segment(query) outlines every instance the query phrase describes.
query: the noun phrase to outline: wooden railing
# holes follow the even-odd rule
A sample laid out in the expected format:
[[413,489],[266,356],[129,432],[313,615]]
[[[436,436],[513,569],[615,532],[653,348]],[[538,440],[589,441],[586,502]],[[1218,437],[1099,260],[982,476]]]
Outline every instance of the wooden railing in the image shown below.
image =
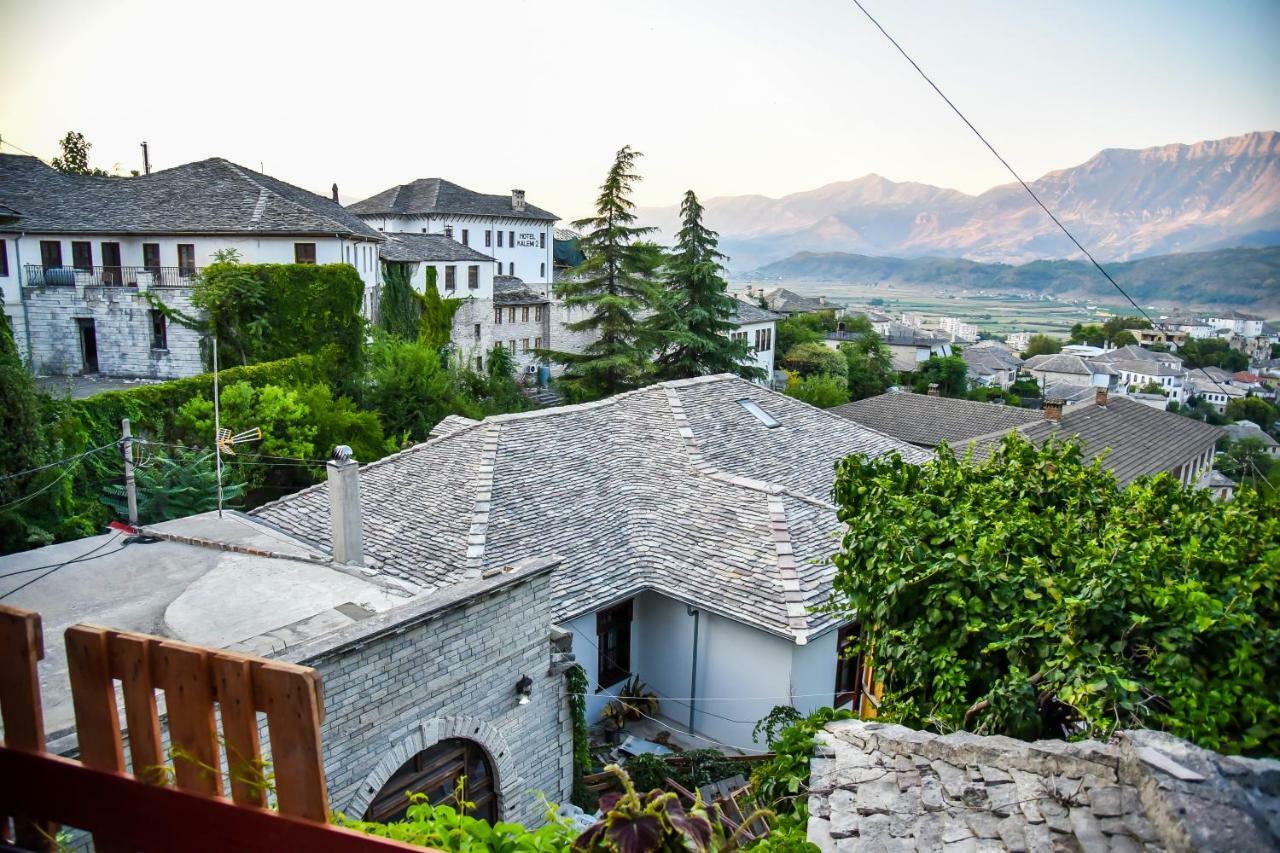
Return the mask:
[[[53,849],[58,823],[92,832],[96,849],[103,851],[167,849],[202,850],[425,850],[330,826],[320,742],[321,686],[317,673],[309,668],[194,646],[154,636],[84,625],[67,628],[65,641],[81,762],[46,753],[37,666],[44,653],[40,615],[0,605],[0,708],[6,738],[0,752],[0,837],[32,850]],[[122,686],[131,774],[127,772],[116,685]],[[164,750],[156,691],[164,690],[170,749]],[[257,714],[265,714],[271,761],[263,760]],[[278,811],[265,808],[273,789]]]

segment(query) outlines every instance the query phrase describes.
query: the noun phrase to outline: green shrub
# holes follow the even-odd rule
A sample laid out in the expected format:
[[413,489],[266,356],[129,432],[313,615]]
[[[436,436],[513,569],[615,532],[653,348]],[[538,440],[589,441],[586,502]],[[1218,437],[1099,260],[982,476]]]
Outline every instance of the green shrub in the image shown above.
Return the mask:
[[380,837],[454,853],[560,853],[570,848],[577,834],[574,829],[550,812],[547,823],[538,829],[530,830],[517,823],[499,822],[492,824],[465,814],[469,803],[460,809],[447,805],[432,806],[424,794],[410,794],[410,801],[405,820],[387,823],[353,821],[338,813],[334,821],[339,825]]
[[789,377],[785,394],[819,408],[830,408],[849,402],[849,392],[847,382],[843,376],[831,374],[823,374],[804,377],[794,374]]
[[807,717],[780,730],[776,738],[768,743],[775,757],[758,765],[752,774],[753,789],[758,803],[779,815],[795,815],[801,824],[807,816],[808,786],[810,765],[816,743],[815,736],[829,721],[853,718],[850,710],[826,708],[818,709]]

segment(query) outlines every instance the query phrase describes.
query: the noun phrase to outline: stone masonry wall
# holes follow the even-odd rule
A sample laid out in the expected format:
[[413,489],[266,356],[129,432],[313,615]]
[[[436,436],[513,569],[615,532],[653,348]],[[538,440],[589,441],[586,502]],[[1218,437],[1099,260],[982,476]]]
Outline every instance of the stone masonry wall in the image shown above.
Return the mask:
[[[84,371],[78,319],[93,319],[95,329],[99,372],[106,376],[161,378],[182,378],[203,372],[198,333],[175,322],[166,321],[167,349],[152,349],[152,307],[144,293],[133,287],[73,286],[24,288],[24,304],[30,326],[31,344],[30,362],[35,373],[45,375],[70,375]],[[195,313],[187,288],[167,288],[151,291],[166,305],[187,314]]]
[[[571,785],[571,733],[562,675],[551,673],[549,573],[543,573],[457,606],[401,632],[372,639],[368,644],[298,661],[316,668],[323,679],[325,712],[322,739],[332,809],[358,818],[386,779],[416,752],[448,737],[466,737],[481,743],[489,753],[500,793],[499,818],[534,826],[542,824],[546,812],[536,792],[555,803],[567,798]],[[515,685],[523,674],[534,680],[531,702],[519,706]]]

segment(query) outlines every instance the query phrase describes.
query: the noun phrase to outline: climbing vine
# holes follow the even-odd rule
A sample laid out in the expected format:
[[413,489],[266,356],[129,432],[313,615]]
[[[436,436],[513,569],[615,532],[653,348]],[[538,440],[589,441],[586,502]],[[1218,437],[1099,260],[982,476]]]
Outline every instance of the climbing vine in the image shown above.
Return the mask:
[[586,696],[588,688],[588,680],[585,670],[581,665],[576,664],[565,671],[565,680],[571,719],[573,746],[573,779],[572,802],[583,809],[594,808],[594,797],[585,785],[584,777],[591,772],[592,766],[586,717]]

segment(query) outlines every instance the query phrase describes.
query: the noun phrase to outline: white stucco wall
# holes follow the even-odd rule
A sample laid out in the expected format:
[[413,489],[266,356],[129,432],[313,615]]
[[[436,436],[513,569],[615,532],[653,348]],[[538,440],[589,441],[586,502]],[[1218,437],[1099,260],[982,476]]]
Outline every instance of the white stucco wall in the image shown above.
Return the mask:
[[[599,689],[598,678],[598,646],[596,634],[596,614],[592,613],[577,617],[560,626],[574,633],[573,647],[577,662],[581,664],[586,672],[588,688],[586,707],[587,722],[590,726],[599,722],[604,708],[616,694],[616,688],[621,685],[611,685],[604,689]],[[640,602],[636,601],[636,608],[633,612],[632,635],[632,668],[636,669],[637,629]]]
[[[413,264],[413,270],[410,281],[412,286],[420,293],[424,293],[427,280],[427,268],[432,267],[436,269],[437,291],[442,298],[465,298],[470,297],[483,300],[491,300],[493,296],[493,279],[496,265],[492,262],[443,261],[431,263],[421,262]],[[451,291],[446,289],[446,269],[449,265],[456,268],[456,288]],[[478,267],[478,287],[474,289],[469,288],[469,269],[472,265]]]
[[[426,217],[386,216],[362,216],[370,226],[387,233],[419,233],[442,234],[450,226],[454,240],[463,242],[463,230],[468,231],[466,245],[492,257],[502,266],[500,274],[517,276],[527,282],[542,283],[551,281],[554,244],[554,222],[505,217],[433,216]],[[502,230],[502,246],[498,245],[497,233]],[[513,232],[517,244],[513,247],[510,239]],[[486,231],[490,238],[486,244]]]
[[807,714],[821,707],[829,706],[833,703],[836,671],[836,647],[838,631],[833,628],[822,634],[809,638],[805,646],[793,646],[792,655],[791,690],[794,706],[803,713]]
[[[775,321],[768,321],[759,323],[749,323],[741,325],[735,331],[747,333],[747,343],[752,347],[753,356],[750,362],[766,371],[767,378],[773,374],[777,335]],[[755,344],[759,330],[772,330],[770,348],[763,350],[755,350]]]

